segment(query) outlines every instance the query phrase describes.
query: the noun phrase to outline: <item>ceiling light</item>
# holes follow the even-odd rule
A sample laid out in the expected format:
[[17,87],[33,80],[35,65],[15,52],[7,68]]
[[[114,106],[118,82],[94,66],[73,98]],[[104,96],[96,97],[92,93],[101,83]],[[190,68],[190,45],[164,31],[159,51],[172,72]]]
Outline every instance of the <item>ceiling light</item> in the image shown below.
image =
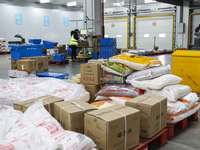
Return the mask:
[[73,2],[69,2],[68,1],[67,6],[76,6],[77,4],[77,2],[75,1]]
[[103,0],[103,2],[106,2],[106,0]]
[[110,35],[105,35],[105,38],[108,38],[109,36]]
[[113,6],[123,6],[124,4],[124,0],[123,2],[119,2],[113,3]]
[[159,33],[159,37],[164,38],[166,37],[166,34],[162,34],[164,33],[160,34]]
[[148,36],[149,38],[149,34],[144,34],[143,37],[147,38]]
[[151,3],[156,2],[156,0],[145,0],[145,3]]
[[122,35],[115,35],[118,37],[122,37]]
[[50,3],[50,0],[40,0],[40,3]]

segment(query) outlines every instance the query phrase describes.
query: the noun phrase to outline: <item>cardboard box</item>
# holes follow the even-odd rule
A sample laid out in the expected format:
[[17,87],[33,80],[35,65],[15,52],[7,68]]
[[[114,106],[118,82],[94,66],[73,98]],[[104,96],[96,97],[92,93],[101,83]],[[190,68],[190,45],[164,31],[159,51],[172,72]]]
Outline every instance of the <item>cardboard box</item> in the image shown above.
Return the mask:
[[14,78],[21,78],[28,77],[29,73],[28,75],[28,72],[24,71],[13,70],[9,70],[9,77]]
[[48,55],[48,61],[53,61],[53,56],[52,55]]
[[[120,150],[118,149],[124,150],[125,143],[126,145],[126,150],[128,150],[138,145],[139,143],[139,127],[140,121],[139,110],[125,106],[119,105],[114,105],[114,106],[98,110],[85,113],[85,117],[84,121],[85,129],[84,131],[86,136],[90,137],[95,143],[97,146],[96,148],[99,150]],[[126,125],[126,132],[125,129],[125,123]],[[125,140],[125,135],[126,137],[126,143]]]
[[165,128],[167,124],[167,98],[159,96],[147,94],[140,96],[126,102],[126,106],[127,106],[141,110],[140,111],[140,137],[147,138],[151,138]]
[[83,84],[85,88],[90,94],[90,102],[96,101],[95,100],[95,95],[101,88],[101,86],[99,85]]
[[45,56],[40,56],[36,57],[22,57],[22,59],[31,59],[39,61],[38,62],[38,71],[37,69],[36,73],[48,72],[49,70],[49,62],[48,64],[49,60],[49,57]]
[[103,71],[100,65],[98,64],[90,64],[86,63],[88,64],[81,64],[81,82],[82,84],[86,84],[101,85],[102,83],[103,82],[99,79],[103,76]]
[[42,54],[46,54],[47,52],[47,48],[43,48],[42,50]]
[[87,41],[79,41],[78,44],[79,47],[85,48],[89,47],[89,42]]
[[102,35],[97,35],[92,37],[92,42],[95,42],[100,43],[100,39],[102,38]]
[[18,68],[17,61],[13,60],[11,60],[11,69],[13,70],[17,70]]
[[66,45],[61,45],[54,47],[54,49],[58,49],[58,54],[64,53],[66,50]]
[[28,71],[29,72],[38,70],[38,61],[37,60],[27,59],[25,60],[19,60],[17,61],[18,67],[17,65],[18,69],[18,70],[23,71]]
[[39,97],[32,99],[24,101],[18,102],[13,104],[15,110],[18,110],[24,112],[33,104],[37,101],[41,99],[43,100],[43,104],[46,110],[54,117],[54,103],[64,101],[64,99],[58,97],[47,95],[45,96]]
[[61,123],[62,127],[66,130],[74,131],[80,133],[84,134],[84,113],[88,111],[96,110],[96,108],[89,104],[85,102],[79,100],[75,100],[77,101],[69,102],[67,101],[55,103],[54,105],[54,109],[55,119],[56,119]]
[[107,59],[91,59],[87,61],[89,62],[87,63],[92,64],[100,64],[100,65],[105,62],[109,60]]

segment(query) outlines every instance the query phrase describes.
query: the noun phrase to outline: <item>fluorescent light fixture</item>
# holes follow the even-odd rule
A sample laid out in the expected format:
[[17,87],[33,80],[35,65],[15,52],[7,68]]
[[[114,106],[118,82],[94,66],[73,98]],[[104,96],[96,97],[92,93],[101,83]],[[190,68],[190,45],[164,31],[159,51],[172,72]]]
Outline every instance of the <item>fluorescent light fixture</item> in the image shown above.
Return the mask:
[[40,0],[40,3],[50,3],[50,0]]
[[145,3],[151,3],[156,2],[156,0],[145,0]]
[[116,35],[116,37],[120,38],[121,37],[123,36],[121,35]]
[[69,2],[68,1],[67,6],[76,6],[77,4],[77,2],[75,1],[71,2]]
[[110,35],[105,35],[105,38],[108,38],[109,36]]
[[103,2],[106,2],[106,0],[103,0]]
[[123,6],[124,4],[124,0],[123,2],[119,2],[113,3],[113,6]]
[[144,34],[143,37],[148,38],[149,36],[149,34]]
[[159,37],[164,38],[166,37],[166,34],[162,33],[163,34],[159,34]]

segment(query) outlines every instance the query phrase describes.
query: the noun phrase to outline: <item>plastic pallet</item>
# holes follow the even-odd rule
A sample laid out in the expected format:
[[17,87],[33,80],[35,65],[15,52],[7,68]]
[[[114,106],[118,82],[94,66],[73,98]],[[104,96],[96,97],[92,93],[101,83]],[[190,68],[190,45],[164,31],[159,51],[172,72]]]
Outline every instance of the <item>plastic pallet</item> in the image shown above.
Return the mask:
[[67,61],[59,62],[55,62],[53,61],[49,62],[49,65],[54,64],[58,65],[69,64],[69,60],[65,60]]
[[167,137],[168,129],[166,128],[160,132],[152,138],[150,139],[140,138],[140,141],[139,146],[136,147],[130,150],[146,150],[148,149],[148,145],[153,142],[158,142],[160,146],[162,146],[166,145],[168,140]]
[[150,55],[149,56],[155,55],[155,53],[153,52],[146,52]]
[[187,128],[187,124],[188,120],[189,119],[193,121],[196,121],[198,117],[198,110],[197,112],[190,116],[178,122],[173,124],[169,124],[167,125],[168,131],[168,139],[172,139],[174,136],[174,131],[176,127],[177,127],[183,130],[183,129]]

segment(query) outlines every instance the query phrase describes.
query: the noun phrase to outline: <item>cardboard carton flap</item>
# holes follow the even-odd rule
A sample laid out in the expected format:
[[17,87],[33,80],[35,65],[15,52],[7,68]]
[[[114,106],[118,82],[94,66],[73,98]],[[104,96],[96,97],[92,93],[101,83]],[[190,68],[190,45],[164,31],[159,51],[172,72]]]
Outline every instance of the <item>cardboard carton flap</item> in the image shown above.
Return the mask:
[[64,110],[65,110],[70,113],[80,112],[89,110],[93,110],[97,109],[88,103],[78,100],[76,101],[69,101],[71,102],[67,101],[55,103],[55,105],[56,105],[63,109]]
[[159,103],[165,99],[167,99],[167,98],[155,95],[147,94],[140,96],[132,99],[126,102],[126,104],[134,103],[137,104],[137,103],[140,104],[152,106],[158,103]]
[[98,110],[90,112],[88,112],[88,114],[103,120],[108,122],[122,118],[124,118],[124,115],[127,116],[132,114],[135,113],[139,112],[139,110],[125,106],[119,105],[115,105],[107,108],[105,108]]

